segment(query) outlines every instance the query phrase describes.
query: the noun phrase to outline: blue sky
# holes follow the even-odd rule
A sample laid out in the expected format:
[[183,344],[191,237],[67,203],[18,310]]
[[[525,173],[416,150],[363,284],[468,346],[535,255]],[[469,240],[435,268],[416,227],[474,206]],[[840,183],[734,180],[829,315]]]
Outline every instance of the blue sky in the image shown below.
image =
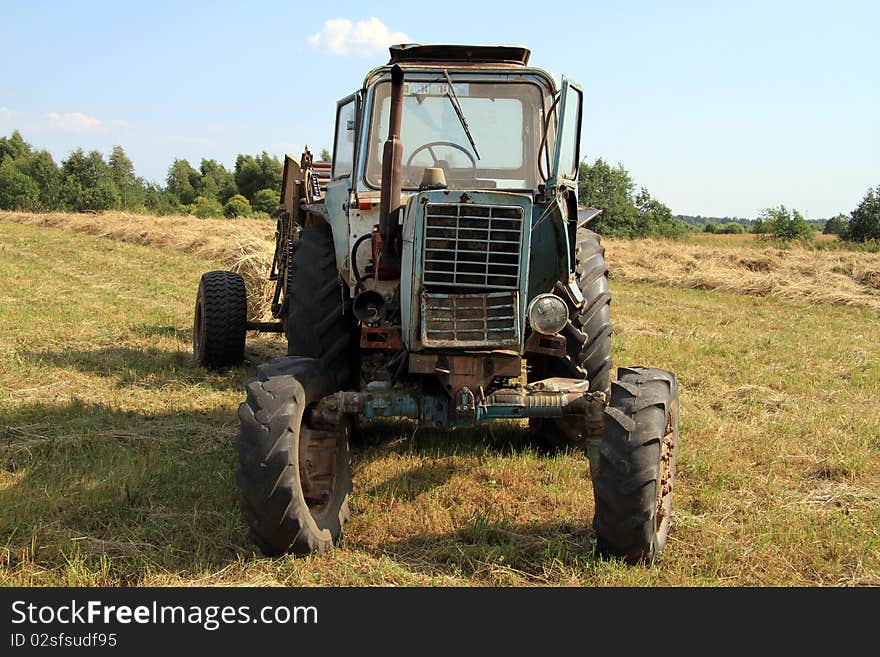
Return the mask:
[[0,134],[19,127],[28,141],[61,159],[77,146],[108,151],[116,142],[126,149],[140,175],[160,182],[174,157],[219,159],[231,167],[237,152],[297,152],[305,142],[315,151],[331,146],[335,101],[359,87],[366,71],[388,60],[384,45],[403,36],[418,43],[517,43],[532,49],[532,64],[579,81],[586,91],[581,157],[622,161],[637,182],[680,214],[755,216],[762,208],[782,203],[818,218],[852,210],[869,186],[880,185],[880,37],[880,2],[652,2],[547,4],[509,1],[495,6],[473,2],[189,2],[1,2],[3,52],[0,62]]

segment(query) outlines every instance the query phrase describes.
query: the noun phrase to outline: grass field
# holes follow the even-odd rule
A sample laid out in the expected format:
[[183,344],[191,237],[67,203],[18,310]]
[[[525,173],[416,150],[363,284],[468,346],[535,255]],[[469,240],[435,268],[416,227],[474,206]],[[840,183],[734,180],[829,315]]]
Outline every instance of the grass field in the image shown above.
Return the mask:
[[[663,560],[654,568],[627,566],[595,557],[590,526],[593,506],[587,459],[579,453],[540,456],[523,443],[516,425],[444,436],[403,423],[376,424],[355,448],[353,514],[342,548],[324,557],[266,559],[254,554],[237,511],[233,446],[244,381],[259,364],[284,350],[279,340],[262,336],[248,343],[248,365],[215,375],[192,366],[190,351],[192,302],[200,273],[229,264],[228,253],[144,238],[145,246],[118,234],[98,237],[0,219],[0,582],[9,585],[208,585],[212,584],[351,585],[880,585],[880,316],[870,304],[724,292],[677,281],[635,282],[623,274],[613,279],[614,357],[619,365],[651,364],[677,371],[681,382],[682,426],[673,528]],[[612,267],[647,253],[643,244],[620,242],[608,249]],[[870,276],[863,292],[870,300]]]

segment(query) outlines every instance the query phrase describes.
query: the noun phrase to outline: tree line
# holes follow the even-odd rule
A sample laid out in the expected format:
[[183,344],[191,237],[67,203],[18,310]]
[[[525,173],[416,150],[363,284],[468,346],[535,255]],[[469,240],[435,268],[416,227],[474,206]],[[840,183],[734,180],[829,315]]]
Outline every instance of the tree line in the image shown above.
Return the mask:
[[585,161],[580,164],[579,197],[582,203],[604,211],[590,226],[601,235],[630,238],[643,237],[666,237],[679,238],[696,231],[730,234],[749,232],[766,235],[783,240],[812,240],[817,229],[827,234],[836,234],[845,240],[861,242],[880,239],[880,186],[869,188],[861,202],[849,215],[840,214],[827,220],[807,221],[800,211],[781,206],[765,208],[755,220],[734,217],[724,218],[724,222],[699,216],[674,215],[666,205],[651,196],[643,186],[636,194],[636,186],[631,176],[621,163],[612,166],[600,157],[591,164]]
[[47,150],[35,150],[16,129],[9,137],[0,137],[0,210],[91,212],[117,210],[154,214],[187,213],[202,217],[272,216],[279,202],[283,166],[279,159],[265,152],[256,155],[238,154],[232,172],[215,159],[202,159],[197,169],[185,159],[176,159],[169,167],[164,187],[135,175],[133,164],[121,146],[114,146],[108,158],[95,149],[87,153],[79,147],[58,165]]
[[[202,159],[197,169],[187,159],[175,159],[169,167],[164,187],[135,175],[133,164],[121,146],[114,146],[108,158],[95,149],[87,153],[79,147],[57,165],[47,150],[35,150],[16,129],[9,137],[0,137],[0,209],[12,210],[88,212],[118,210],[155,214],[189,213],[199,217],[273,216],[278,206],[283,166],[278,158],[264,151],[258,155],[239,154],[231,171],[215,159]],[[623,164],[612,166],[600,157],[591,164],[585,161],[580,164],[579,195],[582,202],[604,211],[591,226],[600,234],[625,238],[648,237],[681,238],[696,230],[720,233],[754,232],[784,239],[812,239],[815,227],[853,241],[880,240],[880,185],[869,189],[861,202],[849,215],[840,214],[823,222],[807,221],[799,211],[782,206],[766,209],[754,220],[731,218],[720,224],[709,218],[674,215],[668,206],[652,196],[645,187],[638,188]],[[328,161],[331,154],[324,148],[320,159]]]

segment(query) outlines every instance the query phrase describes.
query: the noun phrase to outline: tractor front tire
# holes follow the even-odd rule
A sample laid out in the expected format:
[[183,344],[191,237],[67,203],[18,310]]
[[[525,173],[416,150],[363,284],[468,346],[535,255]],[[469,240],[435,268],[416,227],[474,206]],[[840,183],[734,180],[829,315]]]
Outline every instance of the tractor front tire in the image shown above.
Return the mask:
[[676,377],[670,372],[654,368],[635,367],[618,369],[619,380],[611,383],[611,401],[604,414],[605,428],[599,451],[598,463],[591,462],[595,504],[594,527],[599,551],[604,554],[621,558],[629,563],[653,563],[663,552],[670,526],[673,488],[676,470],[676,450],[678,439],[679,402]]
[[238,466],[236,472],[241,508],[253,541],[266,556],[274,556],[289,552],[301,555],[324,552],[338,543],[349,514],[348,502],[352,484],[347,424],[343,422],[335,428],[313,427],[309,415],[312,405],[325,396],[338,390],[333,379],[315,358],[283,357],[262,366],[246,385],[247,399],[239,407],[240,429],[237,439]]
[[[567,356],[560,358],[541,355],[529,357],[532,371],[531,381],[552,377],[584,378],[589,380],[589,390],[609,393],[612,363],[611,356],[611,343],[612,327],[610,317],[611,296],[608,279],[609,270],[604,255],[605,251],[599,235],[585,228],[578,228],[576,236],[576,280],[584,299],[583,307],[571,309],[569,326],[563,331],[566,338]],[[530,420],[530,434],[533,442],[547,449],[567,447],[582,450],[586,444],[583,421],[566,418],[560,420],[537,418]]]
[[247,300],[244,280],[240,275],[229,271],[211,271],[202,275],[198,289],[195,310],[193,328],[193,352],[196,363],[211,369],[216,369],[235,365],[243,361],[244,355],[247,320]]

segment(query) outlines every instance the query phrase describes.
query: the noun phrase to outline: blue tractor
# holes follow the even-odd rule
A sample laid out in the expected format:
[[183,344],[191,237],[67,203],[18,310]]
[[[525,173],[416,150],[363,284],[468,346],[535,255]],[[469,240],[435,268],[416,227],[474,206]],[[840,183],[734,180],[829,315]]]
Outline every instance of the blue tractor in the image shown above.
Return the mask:
[[207,366],[223,366],[242,360],[246,328],[285,332],[289,355],[260,367],[247,384],[247,399],[241,404],[237,478],[243,512],[256,545],[266,554],[324,552],[342,537],[352,485],[349,439],[360,418],[404,417],[435,428],[475,427],[501,419],[526,419],[534,439],[550,446],[584,450],[589,457],[595,497],[594,527],[598,549],[631,562],[652,561],[662,552],[669,529],[678,427],[678,385],[672,372],[646,367],[619,368],[612,382],[610,298],[604,248],[578,211],[577,186],[583,93],[574,82],[528,66],[529,50],[521,46],[392,45],[389,63],[368,72],[361,89],[338,102],[331,171],[323,184],[307,150],[301,159],[286,158],[271,277],[276,285],[272,309],[277,323],[247,323],[244,281],[232,272],[208,272],[199,286],[194,331],[195,360]]

